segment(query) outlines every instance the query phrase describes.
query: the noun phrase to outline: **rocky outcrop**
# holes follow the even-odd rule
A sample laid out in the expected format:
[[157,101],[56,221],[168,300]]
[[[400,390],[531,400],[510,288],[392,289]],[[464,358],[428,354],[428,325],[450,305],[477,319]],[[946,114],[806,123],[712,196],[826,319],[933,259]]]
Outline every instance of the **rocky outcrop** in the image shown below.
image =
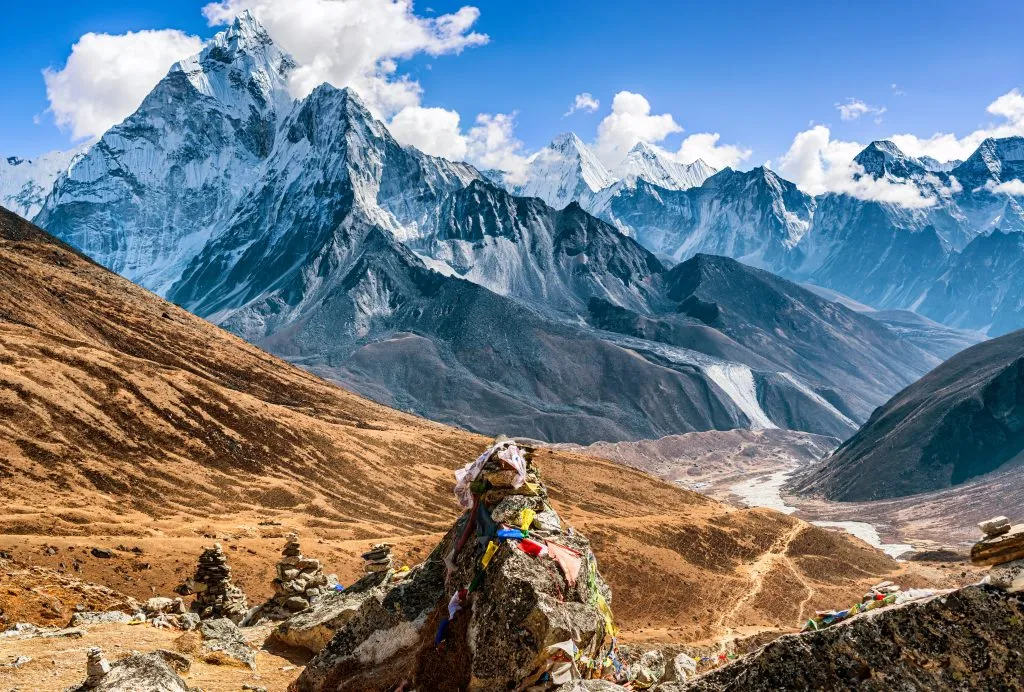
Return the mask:
[[865,613],[830,629],[780,637],[755,653],[709,673],[683,686],[661,686],[656,689],[696,692],[807,690],[855,690],[866,692],[897,690],[1024,690],[1024,598],[987,586],[972,586],[945,595]]
[[106,663],[99,649],[89,649],[87,661],[88,670],[86,681],[77,687],[72,688],[73,692],[196,692],[195,688],[190,688],[160,653],[140,654],[133,654],[112,664]]
[[405,684],[418,689],[447,690],[505,690],[548,679],[559,684],[591,676],[612,651],[605,642],[614,630],[610,606],[611,592],[600,576],[586,537],[565,528],[546,500],[547,492],[530,460],[530,450],[503,439],[458,473],[456,494],[466,511],[426,560],[398,582],[387,582],[372,591],[291,687],[294,692],[377,689]]
[[[1014,526],[1004,532],[991,534],[973,546],[971,552],[971,559],[975,564],[984,565],[999,565],[1018,560],[1024,560],[1024,524]],[[998,527],[997,531],[1002,531],[1002,527]]]
[[369,598],[375,595],[380,596],[389,577],[389,573],[385,571],[370,571],[361,579],[343,591],[332,591],[311,605],[309,609],[291,616],[279,625],[271,634],[272,639],[288,646],[306,649],[313,653],[318,653],[347,622],[360,612],[361,605]]

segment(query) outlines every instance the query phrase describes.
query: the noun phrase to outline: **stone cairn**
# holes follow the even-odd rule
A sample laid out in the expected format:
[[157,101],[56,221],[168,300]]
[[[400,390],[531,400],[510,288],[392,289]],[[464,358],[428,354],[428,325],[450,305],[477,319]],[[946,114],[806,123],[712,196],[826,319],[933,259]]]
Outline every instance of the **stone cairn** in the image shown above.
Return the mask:
[[248,609],[246,597],[243,591],[230,581],[231,570],[221,545],[218,543],[203,552],[199,559],[196,572],[187,588],[195,593],[196,597],[191,607],[203,620],[224,617],[229,619],[237,624],[244,618]]
[[369,574],[376,574],[384,572],[390,572],[393,568],[392,545],[387,543],[380,543],[372,545],[370,550],[360,555],[364,561],[365,571]]
[[109,663],[103,656],[101,648],[97,647],[90,647],[87,652],[85,689],[89,689],[97,686],[110,671],[111,667]]
[[972,562],[979,565],[993,566],[987,578],[990,584],[1012,593],[1024,592],[1024,524],[1012,525],[1010,520],[1003,515],[980,523],[979,527],[986,536],[972,547],[971,554]]
[[331,590],[331,579],[322,572],[320,561],[303,556],[297,535],[293,533],[288,535],[286,544],[276,568],[276,576],[273,583],[275,593],[267,603],[262,607],[260,615],[273,619],[283,619],[294,613],[306,610]]

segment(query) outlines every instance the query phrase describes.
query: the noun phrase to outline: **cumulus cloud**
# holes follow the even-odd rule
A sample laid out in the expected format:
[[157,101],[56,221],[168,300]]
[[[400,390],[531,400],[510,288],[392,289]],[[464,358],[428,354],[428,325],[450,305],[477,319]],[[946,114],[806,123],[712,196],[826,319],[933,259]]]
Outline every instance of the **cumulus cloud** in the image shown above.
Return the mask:
[[908,208],[926,208],[936,203],[935,198],[927,194],[911,181],[886,178],[873,179],[853,160],[864,147],[861,143],[831,139],[831,129],[822,125],[817,125],[808,130],[798,133],[788,151],[779,159],[777,173],[792,181],[809,194],[816,195],[828,192],[845,193],[857,198],[894,204]]
[[748,159],[752,155],[752,150],[738,145],[726,144],[719,144],[720,133],[696,133],[685,138],[674,158],[684,163],[691,163],[700,158],[706,163],[718,169],[729,167],[735,168]]
[[421,87],[414,79],[398,74],[397,61],[421,54],[436,56],[461,53],[466,48],[487,43],[488,37],[472,30],[480,15],[478,8],[466,6],[452,13],[428,17],[416,15],[411,0],[225,0],[207,4],[202,11],[212,26],[225,24],[246,9],[252,11],[278,43],[294,57],[299,65],[292,77],[291,88],[294,96],[302,98],[324,81],[339,87],[354,87],[376,116],[388,118],[404,108],[420,106]]
[[985,189],[995,193],[1001,193],[1016,197],[1024,197],[1024,182],[1019,179],[1014,179],[996,184],[993,180],[985,184]]
[[199,51],[203,43],[199,38],[170,29],[138,31],[117,35],[90,32],[83,35],[72,47],[70,55],[61,70],[47,68],[43,73],[49,106],[59,127],[69,130],[73,139],[97,137],[132,113],[174,63]]
[[482,169],[498,169],[506,172],[506,181],[512,184],[524,183],[526,171],[526,158],[523,153],[523,143],[514,136],[516,114],[497,114],[481,114],[477,116],[475,124],[466,135],[468,159]]
[[458,113],[444,108],[412,106],[405,108],[394,116],[388,126],[390,131],[399,142],[413,146],[426,153],[457,161],[463,160],[467,153],[467,143],[460,127],[460,117]]
[[890,139],[906,153],[914,157],[929,156],[939,161],[963,160],[969,157],[985,139],[1015,136],[1024,136],[1024,95],[1016,88],[994,100],[986,109],[989,114],[999,117],[1001,120],[972,132],[963,137],[959,137],[951,133],[940,133],[924,138],[911,134],[895,134]]
[[[836,103],[835,107],[840,113],[841,120],[848,121],[855,120],[864,115],[871,115],[880,116],[886,112],[886,107],[878,107],[870,105],[861,100],[853,98],[849,98],[846,103]],[[876,123],[880,119],[876,116]]]
[[654,145],[674,133],[682,132],[683,128],[676,122],[671,114],[651,115],[651,104],[643,95],[626,91],[620,91],[613,98],[611,113],[599,123],[595,147],[596,153],[607,166],[612,167],[621,162],[631,148],[640,141]]
[[569,116],[578,111],[595,112],[599,107],[601,102],[588,92],[584,92],[576,95],[573,102],[567,112],[563,114],[563,118]]

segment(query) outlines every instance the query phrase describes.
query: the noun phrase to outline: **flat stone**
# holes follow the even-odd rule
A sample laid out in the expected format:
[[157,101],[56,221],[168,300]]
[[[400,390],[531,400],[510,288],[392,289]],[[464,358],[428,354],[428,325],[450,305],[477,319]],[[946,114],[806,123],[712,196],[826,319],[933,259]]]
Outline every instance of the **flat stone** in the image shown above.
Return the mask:
[[971,559],[974,564],[985,565],[997,565],[1024,558],[1024,524],[1018,524],[1005,534],[984,539],[973,546],[971,552]]
[[295,597],[291,597],[285,600],[284,604],[285,608],[292,612],[300,612],[308,608],[309,604],[307,600],[296,595]]
[[1003,535],[1011,530],[1011,522],[1006,516],[999,516],[979,523],[978,525],[985,535],[991,537]]
[[174,600],[166,597],[154,597],[147,600],[145,606],[146,613],[163,613],[170,612],[174,606]]

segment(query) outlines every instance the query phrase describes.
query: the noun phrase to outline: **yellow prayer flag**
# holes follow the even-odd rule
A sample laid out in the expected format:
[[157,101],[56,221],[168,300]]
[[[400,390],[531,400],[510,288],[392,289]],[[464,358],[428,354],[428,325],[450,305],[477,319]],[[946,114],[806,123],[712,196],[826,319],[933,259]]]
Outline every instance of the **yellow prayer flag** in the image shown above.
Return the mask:
[[520,518],[520,529],[525,532],[529,530],[536,515],[535,509],[525,508],[521,511]]
[[496,552],[498,548],[498,544],[493,541],[490,541],[486,549],[482,559],[482,566],[486,568]]

